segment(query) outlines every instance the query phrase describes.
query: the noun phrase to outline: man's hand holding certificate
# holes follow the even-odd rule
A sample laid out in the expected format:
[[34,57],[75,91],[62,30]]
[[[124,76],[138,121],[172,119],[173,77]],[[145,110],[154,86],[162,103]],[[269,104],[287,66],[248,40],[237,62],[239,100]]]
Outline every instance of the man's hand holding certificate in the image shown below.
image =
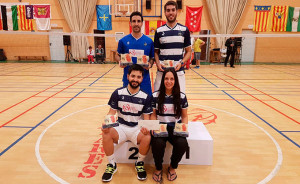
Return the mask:
[[165,68],[169,68],[173,67],[174,69],[174,60],[164,60],[163,65]]
[[120,65],[122,66],[126,66],[134,64],[132,62],[132,55],[130,54],[121,54]]
[[149,56],[143,55],[141,56],[137,56],[137,64],[138,64],[144,67],[149,67]]
[[108,128],[119,126],[119,123],[117,121],[117,116],[115,115],[106,115],[104,120],[104,124],[102,126],[103,129]]

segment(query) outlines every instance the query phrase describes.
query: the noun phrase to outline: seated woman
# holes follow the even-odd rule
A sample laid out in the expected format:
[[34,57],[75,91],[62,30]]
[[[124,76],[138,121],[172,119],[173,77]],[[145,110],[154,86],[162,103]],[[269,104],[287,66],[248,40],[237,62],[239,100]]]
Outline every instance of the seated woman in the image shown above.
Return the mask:
[[167,179],[170,181],[176,180],[177,176],[175,170],[178,166],[178,164],[181,160],[188,147],[188,143],[185,137],[182,137],[173,135],[175,123],[188,123],[187,109],[188,105],[187,99],[184,93],[180,92],[180,88],[177,74],[173,68],[164,70],[161,83],[159,90],[153,93],[153,102],[152,100],[153,113],[150,118],[153,120],[159,119],[160,124],[167,124],[168,137],[152,137],[151,143],[153,156],[155,164],[156,169],[153,174],[153,178],[156,182],[160,182],[162,179],[162,167],[164,154],[167,140],[173,145],[173,147],[170,165],[167,170]]

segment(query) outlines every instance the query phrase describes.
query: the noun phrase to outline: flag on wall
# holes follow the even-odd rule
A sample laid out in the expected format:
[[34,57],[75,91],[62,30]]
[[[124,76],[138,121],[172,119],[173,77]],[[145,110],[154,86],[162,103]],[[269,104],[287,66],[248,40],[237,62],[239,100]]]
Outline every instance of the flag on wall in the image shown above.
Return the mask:
[[1,5],[0,7],[0,30],[3,30],[2,17]]
[[287,23],[286,31],[291,32],[300,32],[300,20],[299,22],[300,14],[300,7],[289,7]]
[[189,31],[196,32],[200,31],[201,29],[201,22],[203,6],[199,7],[190,7],[186,6],[186,19],[185,26],[188,27]]
[[[165,22],[167,21],[159,20],[157,21],[143,21],[143,25],[141,29],[143,29],[140,31],[146,35],[154,35],[157,28],[167,23]],[[130,22],[129,23],[129,30],[130,28],[129,32],[131,33],[132,32],[132,28]]]
[[157,20],[159,21],[145,21],[145,34],[148,35],[155,35],[156,29],[161,26],[165,24],[166,24],[166,22],[161,20]]
[[6,6],[1,6],[2,21],[2,23],[3,27],[2,25],[3,30],[8,30],[7,23],[7,17],[6,10]]
[[271,30],[271,31],[276,32],[281,32],[286,31],[287,22],[288,10],[288,6],[273,6],[272,9],[271,18],[272,16],[271,25],[272,23]]
[[253,31],[262,32],[263,32],[267,31],[268,27],[271,9],[271,6],[254,6],[254,12],[255,10],[254,17],[254,24]]
[[97,29],[100,30],[112,30],[112,19],[110,14],[109,13],[109,7],[110,9],[109,5],[96,5],[97,15]]
[[13,6],[6,6],[6,12],[7,20],[7,24],[8,30],[14,30],[14,31],[18,30],[18,21],[17,6],[15,5]]
[[20,29],[25,31],[28,30],[33,30],[33,6],[31,5],[18,5],[19,24]]
[[33,5],[34,13],[34,17],[36,21],[37,29],[40,30],[50,30],[51,28],[50,20],[51,14],[50,5]]

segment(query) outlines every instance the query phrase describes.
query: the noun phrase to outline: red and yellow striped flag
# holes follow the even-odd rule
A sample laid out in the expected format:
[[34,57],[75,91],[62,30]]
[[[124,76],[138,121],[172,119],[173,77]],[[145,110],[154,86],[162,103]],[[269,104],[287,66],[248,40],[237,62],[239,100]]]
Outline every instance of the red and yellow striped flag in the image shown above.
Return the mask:
[[276,32],[281,32],[286,31],[287,22],[288,12],[288,6],[273,6],[272,9],[271,18],[272,16],[271,24],[272,22],[271,31]]
[[26,14],[26,9],[25,5],[18,5],[18,11],[19,19],[19,23],[20,29],[24,31],[29,30],[29,31],[33,30],[33,19],[27,19]]
[[254,24],[253,31],[262,32],[266,32],[268,28],[270,14],[271,10],[271,6],[255,6],[254,9],[255,12],[254,17]]
[[2,22],[2,18],[1,5],[0,6],[0,30],[3,30]]

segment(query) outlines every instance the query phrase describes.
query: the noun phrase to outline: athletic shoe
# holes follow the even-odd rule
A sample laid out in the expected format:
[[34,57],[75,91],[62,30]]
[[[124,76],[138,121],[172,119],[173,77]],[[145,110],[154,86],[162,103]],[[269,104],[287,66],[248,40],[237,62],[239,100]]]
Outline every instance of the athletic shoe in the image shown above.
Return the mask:
[[199,69],[201,67],[199,66],[195,66],[196,69]]
[[146,180],[147,178],[147,174],[144,168],[144,162],[142,161],[138,162],[136,162],[135,165],[137,173],[137,178],[140,180]]
[[91,63],[94,64],[94,62]]
[[109,163],[108,165],[107,163],[107,167],[102,177],[102,181],[107,182],[111,181],[112,179],[113,174],[117,171],[117,166],[116,162],[114,167],[113,165]]

